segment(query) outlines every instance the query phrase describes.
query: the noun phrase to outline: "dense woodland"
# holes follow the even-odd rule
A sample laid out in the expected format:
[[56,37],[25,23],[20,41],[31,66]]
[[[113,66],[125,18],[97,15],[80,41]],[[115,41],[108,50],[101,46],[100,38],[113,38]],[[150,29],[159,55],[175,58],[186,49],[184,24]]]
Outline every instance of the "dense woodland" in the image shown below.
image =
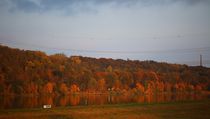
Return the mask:
[[184,65],[174,64],[170,64],[162,62],[148,61],[126,60],[116,59],[118,60],[101,58],[100,59],[78,56],[74,56],[68,57],[63,54],[47,55],[43,52],[14,49],[0,45],[0,93],[5,95],[24,94],[40,95],[44,94],[63,95],[73,94],[81,92],[90,93],[126,93],[128,92],[134,94],[147,94],[179,92],[199,92],[205,90],[210,90],[210,68],[203,67],[199,66],[195,67]]

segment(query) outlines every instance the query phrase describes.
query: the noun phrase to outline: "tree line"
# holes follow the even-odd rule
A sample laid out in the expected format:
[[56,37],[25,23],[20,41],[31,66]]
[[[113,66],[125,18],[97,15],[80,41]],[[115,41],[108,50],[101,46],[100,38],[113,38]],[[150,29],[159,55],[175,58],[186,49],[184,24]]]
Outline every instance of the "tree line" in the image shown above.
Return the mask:
[[63,54],[46,55],[44,52],[38,51],[33,51],[16,49],[5,46],[0,46],[0,94],[8,95],[23,94],[30,94],[34,95],[43,94],[50,94],[65,95],[84,92],[89,93],[125,93],[129,92],[133,94],[151,94],[167,92],[169,93],[186,92],[199,92],[205,90],[210,90],[210,69],[205,67],[198,66],[194,67],[185,65],[175,64],[169,64],[164,62],[146,61],[114,59],[98,58],[100,59],[78,56],[74,56],[68,57]]

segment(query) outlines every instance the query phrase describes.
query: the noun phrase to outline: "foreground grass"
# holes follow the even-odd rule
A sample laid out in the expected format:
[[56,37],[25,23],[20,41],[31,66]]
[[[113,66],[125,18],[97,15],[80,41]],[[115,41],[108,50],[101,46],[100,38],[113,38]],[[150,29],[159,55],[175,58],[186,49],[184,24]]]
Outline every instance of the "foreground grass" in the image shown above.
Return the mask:
[[206,101],[202,101],[180,102],[161,103],[157,104],[140,104],[136,103],[128,104],[106,105],[96,106],[85,106],[67,107],[63,107],[48,109],[16,109],[4,110],[0,110],[0,119],[2,118],[11,119],[21,119],[25,118],[36,119],[87,119],[210,119],[210,100],[204,100]]

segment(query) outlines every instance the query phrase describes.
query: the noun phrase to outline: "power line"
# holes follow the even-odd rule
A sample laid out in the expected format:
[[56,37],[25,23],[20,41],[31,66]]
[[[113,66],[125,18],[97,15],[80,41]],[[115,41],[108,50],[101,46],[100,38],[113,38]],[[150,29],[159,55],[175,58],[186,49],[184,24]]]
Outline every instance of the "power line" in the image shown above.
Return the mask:
[[[185,53],[198,53],[202,52],[202,54],[205,54],[210,51],[210,47],[205,47],[193,48],[179,49],[161,50],[155,50],[145,51],[147,50],[141,51],[122,51],[104,50],[94,50],[80,49],[62,48],[53,47],[37,45],[36,44],[32,44],[24,42],[10,42],[6,44],[4,43],[0,41],[0,44],[3,45],[5,45],[4,44],[8,46],[12,45],[10,44],[16,45],[15,48],[22,48],[19,46],[36,47],[33,49],[34,48],[29,48],[31,49],[42,50],[40,49],[50,50],[54,50],[59,52],[62,51],[69,51],[73,53],[74,54],[73,52],[80,54],[83,53],[98,53],[102,55],[105,54],[139,54],[137,55],[146,54],[163,54],[168,56],[168,54],[170,55],[176,53],[180,55],[185,55]],[[199,61],[198,60],[196,61],[189,60],[187,61],[176,61],[177,63],[193,65],[199,65]],[[210,60],[202,60],[202,65],[207,66],[209,66],[210,62]],[[10,39],[9,41],[11,41]],[[10,45],[8,45],[9,43]],[[22,49],[24,49],[23,47]],[[27,48],[26,50],[28,50]]]
[[[37,45],[24,42],[8,40],[7,39],[7,43],[9,41],[9,44],[18,45],[24,46],[24,47],[26,46],[38,48],[52,50],[69,51],[73,52],[88,53],[94,53],[111,54],[154,54],[158,53],[162,54],[163,52],[163,54],[180,53],[190,53],[201,52],[210,51],[210,47],[204,47],[194,48],[178,49],[159,50],[150,50],[128,51],[112,50],[96,50],[80,49],[64,48],[53,47]],[[0,43],[0,44],[4,44],[5,43]]]

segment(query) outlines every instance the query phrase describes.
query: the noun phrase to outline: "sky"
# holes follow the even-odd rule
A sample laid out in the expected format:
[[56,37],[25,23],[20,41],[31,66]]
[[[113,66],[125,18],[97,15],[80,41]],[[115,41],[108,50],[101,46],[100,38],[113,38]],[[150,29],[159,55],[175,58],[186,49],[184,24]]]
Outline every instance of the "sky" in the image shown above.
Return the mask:
[[200,54],[203,58],[203,65],[209,67],[210,67],[210,0],[0,0],[0,43],[11,47],[29,50],[40,50],[45,52],[48,54],[63,53],[68,56],[77,55],[100,58],[101,57],[117,59],[146,60],[154,60],[160,62],[177,63],[191,65],[195,66],[199,64]]

